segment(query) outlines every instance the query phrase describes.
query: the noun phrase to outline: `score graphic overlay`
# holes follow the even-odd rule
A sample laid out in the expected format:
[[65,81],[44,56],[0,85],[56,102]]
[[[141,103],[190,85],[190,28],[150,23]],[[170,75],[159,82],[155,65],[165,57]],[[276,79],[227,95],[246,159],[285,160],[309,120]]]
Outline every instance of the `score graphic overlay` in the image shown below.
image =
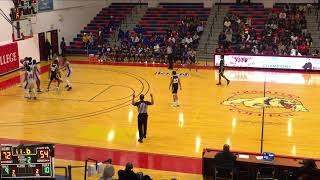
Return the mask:
[[3,144],[1,146],[1,179],[10,178],[54,178],[54,144],[23,144],[19,145],[7,144]]

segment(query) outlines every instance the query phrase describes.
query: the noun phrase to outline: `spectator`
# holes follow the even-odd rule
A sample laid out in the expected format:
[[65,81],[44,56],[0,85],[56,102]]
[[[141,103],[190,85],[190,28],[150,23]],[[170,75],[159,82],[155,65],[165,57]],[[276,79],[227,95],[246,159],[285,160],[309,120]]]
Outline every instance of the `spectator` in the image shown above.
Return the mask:
[[49,39],[46,39],[45,44],[45,48],[44,53],[46,60],[51,60],[52,58],[51,53],[52,55],[51,50],[52,52],[52,47],[49,41],[47,40]]
[[121,28],[120,27],[118,34],[118,42],[120,39],[122,42],[125,36],[125,33],[123,32]]
[[143,175],[143,180],[152,180],[150,176],[149,175],[145,175],[144,177]]
[[84,32],[82,39],[84,47],[85,46],[87,46],[88,45],[89,37],[86,32],[85,34]]
[[257,46],[253,46],[252,50],[251,51],[252,54],[259,54],[259,50],[258,50]]
[[286,19],[286,13],[284,12],[280,12],[279,15],[279,19]]
[[197,30],[197,34],[201,35],[203,33],[204,29],[204,27],[202,23],[200,23],[197,27],[196,32]]
[[225,144],[223,147],[223,151],[216,154],[214,159],[216,164],[217,165],[222,167],[231,168],[234,166],[234,163],[236,159],[236,156],[230,152],[230,148],[228,144]]
[[133,170],[133,164],[129,162],[126,165],[125,170],[120,170],[118,171],[119,179],[120,180],[138,180],[137,175],[133,172],[132,168]]
[[192,38],[192,42],[195,44],[198,44],[199,42],[199,38],[200,38],[198,34],[196,33],[195,33]]
[[94,46],[94,37],[92,33],[90,33],[90,35],[88,37],[88,45],[91,50]]
[[102,176],[98,179],[101,180],[115,180],[111,177],[113,177],[115,173],[114,168],[111,164],[107,164],[104,168]]
[[224,24],[224,29],[229,29],[231,26],[231,22],[228,17],[227,19],[226,17]]
[[185,37],[185,43],[188,45],[193,42],[192,38],[189,34],[189,36]]
[[319,179],[320,177],[320,172],[317,168],[317,166],[314,160],[310,159],[306,159],[308,160],[303,160],[303,166],[298,169],[295,176],[297,177],[294,179],[303,180],[308,180]]
[[66,45],[64,37],[62,37],[62,41],[60,42],[61,56],[64,56],[65,55]]

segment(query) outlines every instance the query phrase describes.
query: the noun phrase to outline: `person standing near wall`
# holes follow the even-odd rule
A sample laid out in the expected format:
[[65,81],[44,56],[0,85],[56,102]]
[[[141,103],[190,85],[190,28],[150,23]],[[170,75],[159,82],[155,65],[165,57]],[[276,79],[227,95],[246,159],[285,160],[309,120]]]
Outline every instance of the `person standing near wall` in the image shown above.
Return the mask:
[[62,41],[60,42],[61,56],[64,56],[65,55],[66,45],[64,37],[62,37]]
[[45,52],[44,52],[46,60],[51,60],[52,59],[51,52],[52,47],[51,46],[50,41],[49,43],[48,39],[46,39],[45,44]]
[[137,140],[141,143],[143,143],[143,138],[146,138],[147,128],[147,123],[148,117],[147,108],[149,105],[153,105],[154,103],[153,95],[151,94],[150,93],[151,101],[152,102],[146,101],[144,100],[144,96],[142,93],[140,96],[140,101],[136,102],[134,101],[135,95],[136,94],[133,94],[132,99],[132,105],[138,107],[138,124],[139,136],[139,140]]

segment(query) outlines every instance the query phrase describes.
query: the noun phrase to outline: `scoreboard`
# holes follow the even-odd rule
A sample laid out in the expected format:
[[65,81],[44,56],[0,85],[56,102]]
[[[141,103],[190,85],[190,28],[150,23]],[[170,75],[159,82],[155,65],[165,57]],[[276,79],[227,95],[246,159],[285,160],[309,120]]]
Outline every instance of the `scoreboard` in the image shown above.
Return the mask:
[[11,18],[13,21],[23,19],[28,16],[34,15],[37,14],[38,11],[37,0],[13,0],[15,6],[16,7],[11,9]]
[[1,179],[12,178],[54,178],[54,144],[23,144],[19,145],[7,144],[2,144],[1,147]]

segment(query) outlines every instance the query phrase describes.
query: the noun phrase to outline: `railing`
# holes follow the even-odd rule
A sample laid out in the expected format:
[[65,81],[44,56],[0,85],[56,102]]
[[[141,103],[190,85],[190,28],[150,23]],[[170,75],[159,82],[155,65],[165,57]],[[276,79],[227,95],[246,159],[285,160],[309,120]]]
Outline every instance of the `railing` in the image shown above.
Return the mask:
[[94,159],[89,158],[85,161],[85,165],[84,168],[85,166],[84,180],[88,179],[87,178],[87,168],[88,162],[91,162],[89,161],[94,162],[95,162],[96,170],[98,170],[98,161]]
[[[320,20],[319,16],[320,6],[320,2],[319,2],[317,7],[313,8],[315,9],[315,14],[317,18],[316,17],[318,25],[318,30],[320,30]],[[318,38],[320,38],[319,36]]]
[[68,178],[67,167],[61,166],[55,166],[55,169],[64,169],[64,174],[65,180],[69,179]]
[[[214,4],[213,8],[214,14],[214,15],[212,23],[210,26],[209,35],[207,37],[204,48],[205,52],[206,66],[208,65],[208,53],[210,50],[208,48],[209,43],[210,45],[210,40],[213,35],[214,31],[215,25],[218,19],[218,15],[220,12],[221,0],[218,2],[220,3]],[[215,7],[217,7],[217,9],[215,12]]]
[[74,166],[68,165],[67,169],[68,171],[68,180],[72,180],[72,168],[82,168],[86,166]]

